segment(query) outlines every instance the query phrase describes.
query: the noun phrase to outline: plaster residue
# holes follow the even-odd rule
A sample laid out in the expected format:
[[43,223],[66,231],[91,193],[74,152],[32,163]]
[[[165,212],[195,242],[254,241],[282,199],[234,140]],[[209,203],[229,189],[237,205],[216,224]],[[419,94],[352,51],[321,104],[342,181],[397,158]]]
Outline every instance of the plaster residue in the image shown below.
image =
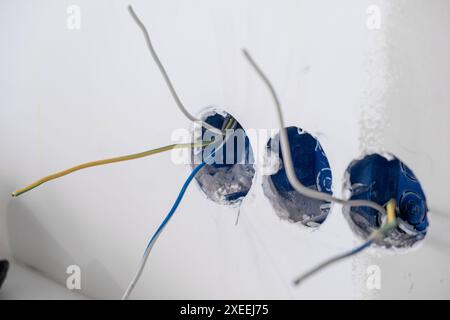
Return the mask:
[[[386,1],[377,1],[372,3],[379,8],[380,18],[380,29],[371,30],[367,29],[367,46],[363,68],[365,72],[365,88],[361,96],[359,122],[359,137],[358,135],[360,155],[364,155],[371,152],[379,152],[383,142],[383,132],[389,124],[389,119],[386,118],[385,113],[386,105],[385,105],[387,89],[389,85],[386,24],[389,18],[391,9],[390,4]],[[373,263],[373,250],[364,253],[353,260],[353,279],[358,285],[364,298],[375,298],[377,290],[368,290],[367,285],[367,267]],[[350,198],[349,188],[344,187],[344,198]],[[344,186],[349,179],[347,172],[344,181]],[[360,236],[356,242],[360,244]]]
[[[253,156],[253,152],[247,136],[245,135],[248,144],[245,145],[244,150],[239,153],[237,149],[234,150],[235,156],[233,163],[217,164],[206,164],[202,170],[196,174],[195,178],[200,188],[208,199],[220,204],[234,205],[238,206],[248,193],[252,185],[255,174],[255,170],[254,165],[249,161]],[[220,129],[229,113],[219,108],[213,107],[209,107],[204,109],[200,117],[204,121],[217,128]],[[194,163],[200,163],[204,158],[205,147],[191,150]],[[236,130],[244,130],[235,118],[237,123]],[[203,137],[203,135],[198,133],[193,133],[194,137]],[[230,145],[225,142],[224,146],[221,152]],[[203,130],[205,129],[193,127],[193,130]]]
[[[319,227],[321,223],[328,215],[331,207],[331,203],[319,200],[309,198],[295,191],[288,192],[288,198],[281,197],[274,186],[272,180],[266,176],[263,179],[263,190],[265,195],[270,201],[277,215],[282,219],[296,224],[314,228]],[[316,190],[316,189],[312,187],[310,188]]]
[[362,94],[359,127],[359,147],[361,152],[373,151],[377,152],[382,143],[383,133],[386,127],[389,126],[389,120],[385,115],[386,104],[385,106],[387,87],[388,89],[390,81],[388,71],[387,40],[386,31],[384,25],[389,18],[390,10],[390,5],[384,2],[378,6],[380,13],[380,29],[367,30],[369,40],[368,47],[366,51],[366,58],[363,67],[365,69],[366,77],[365,89]]
[[[397,227],[384,237],[375,241],[378,246],[395,249],[410,248],[422,241],[427,233],[428,223],[426,199],[419,181],[408,167],[394,156],[385,157],[379,154],[372,154],[353,161],[347,169],[344,181],[344,191],[349,199],[367,199],[383,205],[393,197],[396,201]],[[376,230],[385,223],[385,217],[375,210],[365,207],[355,207],[343,206],[344,215],[355,234],[365,240]]]
[[[389,9],[389,15],[382,24],[383,40],[386,55],[384,71],[386,89],[380,101],[383,107],[382,111],[392,124],[380,131],[375,147],[381,145],[387,150],[394,153],[409,165],[423,185],[430,208],[430,230],[421,247],[404,255],[384,255],[380,258],[372,257],[371,263],[379,265],[382,271],[382,284],[378,297],[385,299],[393,298],[400,299],[435,299],[449,296],[450,288],[448,284],[441,286],[439,280],[450,275],[449,267],[450,259],[448,245],[440,245],[432,239],[440,238],[446,244],[450,243],[448,219],[439,219],[433,211],[443,211],[448,218],[449,197],[448,190],[450,153],[448,152],[449,116],[448,84],[450,80],[449,58],[450,48],[448,33],[450,29],[450,2],[446,0],[427,1],[423,0],[400,0],[391,2]],[[366,143],[361,142],[362,149]],[[371,290],[372,295],[377,290]]]
[[255,174],[255,170],[252,165],[246,164],[238,164],[228,167],[216,168],[207,164],[202,171],[197,174],[196,179],[200,187],[208,198],[220,204],[239,204],[245,196],[246,196],[252,185],[253,178]]
[[[288,180],[279,146],[279,135],[277,134],[269,140],[266,147],[266,157],[273,159],[277,159],[278,165],[274,167],[272,172],[264,176],[262,185],[265,196],[269,199],[277,215],[282,219],[300,225],[310,227],[311,230],[320,226],[326,219],[330,211],[331,203],[325,201],[309,198],[298,192],[291,186]],[[318,140],[306,132],[299,128],[293,127],[288,127],[287,130],[294,167],[297,176],[304,185],[313,190],[318,190],[332,195],[332,173],[325,153]],[[266,159],[265,162],[271,162]]]

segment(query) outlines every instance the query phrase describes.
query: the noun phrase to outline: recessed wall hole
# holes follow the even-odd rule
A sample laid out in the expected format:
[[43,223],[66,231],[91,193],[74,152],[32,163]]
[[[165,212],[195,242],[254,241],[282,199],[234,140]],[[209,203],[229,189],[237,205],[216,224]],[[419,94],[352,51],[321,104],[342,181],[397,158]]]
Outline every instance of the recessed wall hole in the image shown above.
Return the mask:
[[[227,141],[222,149],[220,159],[212,164],[206,164],[203,169],[198,172],[195,178],[200,188],[208,198],[217,203],[230,205],[239,204],[248,193],[252,185],[255,174],[254,161],[252,148],[249,139],[241,125],[235,118],[225,111],[217,108],[208,108],[200,114],[200,118],[204,121],[218,129],[222,130],[231,116],[237,122],[234,126],[234,135]],[[195,164],[199,163],[211,153],[215,154],[214,148],[206,147],[192,149],[192,158]],[[214,134],[201,127],[202,133],[201,135],[194,134],[194,138],[202,138],[208,141]],[[198,143],[201,140],[196,139]]]
[[[346,171],[344,181],[344,192],[351,199],[361,199],[370,200],[384,206],[393,197],[396,201],[396,212],[398,223],[397,228],[388,234],[385,238],[378,240],[377,244],[387,248],[407,248],[422,240],[425,236],[428,228],[427,205],[426,198],[420,183],[411,170],[402,162],[394,156],[389,154],[382,155],[373,153],[351,162]],[[343,208],[344,215],[355,233],[365,239],[370,235],[372,231],[380,227],[385,219],[378,211],[367,207],[351,207],[347,206]]]
[[[263,176],[263,192],[267,196],[279,217],[292,223],[296,223],[313,228],[320,226],[328,216],[331,206],[329,202],[309,198],[297,192],[289,183],[283,163],[283,156],[280,149],[279,142],[279,133],[268,140],[266,147],[265,162],[273,164],[268,167],[272,169]],[[332,194],[332,175],[328,160],[326,155],[318,140],[302,129],[295,127],[288,127],[287,130],[295,173],[302,184],[312,189]]]

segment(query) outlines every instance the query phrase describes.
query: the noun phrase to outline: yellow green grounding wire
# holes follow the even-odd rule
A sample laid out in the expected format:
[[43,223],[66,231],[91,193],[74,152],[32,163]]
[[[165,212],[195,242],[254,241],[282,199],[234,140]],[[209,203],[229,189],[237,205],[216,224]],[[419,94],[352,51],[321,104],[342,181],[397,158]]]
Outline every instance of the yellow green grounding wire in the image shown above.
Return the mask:
[[201,142],[199,143],[193,143],[173,144],[158,148],[134,154],[116,157],[84,163],[59,172],[46,176],[23,188],[15,191],[12,194],[13,198],[27,192],[47,182],[64,176],[82,169],[108,164],[126,161],[130,160],[137,159],[156,154],[175,149],[188,148],[202,147],[206,146],[212,142]]

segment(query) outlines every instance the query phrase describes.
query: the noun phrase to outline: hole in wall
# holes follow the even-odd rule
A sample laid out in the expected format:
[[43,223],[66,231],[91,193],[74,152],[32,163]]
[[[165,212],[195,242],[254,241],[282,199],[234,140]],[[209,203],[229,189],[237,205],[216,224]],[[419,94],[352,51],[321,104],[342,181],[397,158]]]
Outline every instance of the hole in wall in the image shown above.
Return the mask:
[[[347,169],[344,181],[344,192],[348,194],[350,199],[361,199],[370,200],[384,206],[392,198],[396,199],[396,213],[399,225],[386,237],[378,241],[378,245],[386,247],[407,248],[412,246],[425,237],[428,228],[427,205],[426,198],[420,183],[410,168],[394,156],[389,154],[383,155],[374,153],[352,162]],[[378,229],[385,219],[378,211],[367,207],[347,207],[343,208],[345,216],[353,231],[360,236],[366,239],[374,229]]]
[[[318,227],[324,222],[328,215],[331,207],[329,202],[308,198],[294,190],[288,180],[285,169],[283,165],[283,156],[280,149],[279,142],[279,133],[267,141],[266,150],[265,163],[269,162],[276,163],[272,166],[272,172],[270,172],[263,177],[263,188],[264,194],[268,197],[278,216],[284,220],[310,227]],[[295,127],[288,127],[287,130],[295,172],[301,183],[309,188],[330,194],[332,194],[332,175],[328,160],[326,155],[318,140],[302,129]],[[273,160],[266,160],[270,158]]]
[[[206,164],[203,169],[196,174],[195,178],[200,188],[208,198],[217,203],[230,205],[240,203],[248,193],[252,185],[255,174],[254,161],[252,148],[249,139],[240,123],[233,117],[236,122],[234,129],[235,136],[227,140],[222,150],[222,160],[212,164]],[[216,128],[222,130],[228,119],[231,115],[225,111],[217,108],[207,108],[200,116],[201,119]],[[207,157],[207,147],[192,149],[192,156],[195,163],[200,163],[202,159]],[[209,140],[205,128],[201,128],[202,132],[201,136],[206,140]]]

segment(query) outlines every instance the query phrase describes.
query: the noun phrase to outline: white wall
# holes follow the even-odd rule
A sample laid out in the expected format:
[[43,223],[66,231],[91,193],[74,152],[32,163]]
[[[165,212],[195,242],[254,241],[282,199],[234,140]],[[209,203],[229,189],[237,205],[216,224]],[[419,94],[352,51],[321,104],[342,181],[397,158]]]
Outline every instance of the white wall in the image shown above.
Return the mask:
[[[242,205],[239,225],[234,225],[237,209],[217,205],[207,200],[198,188],[192,185],[170,224],[158,241],[133,298],[355,298],[375,295],[365,289],[365,267],[376,262],[382,267],[383,287],[375,296],[408,297],[411,283],[417,298],[431,293],[437,297],[450,297],[447,224],[449,216],[442,177],[448,177],[449,150],[443,146],[450,129],[444,125],[450,114],[444,94],[450,76],[447,59],[449,49],[447,40],[449,4],[440,0],[427,7],[426,1],[400,2],[393,8],[380,1],[204,1],[132,1],[133,7],[149,29],[155,45],[184,102],[194,114],[209,105],[221,106],[234,115],[245,128],[273,128],[277,124],[269,95],[240,54],[241,46],[246,46],[270,76],[280,94],[288,124],[300,126],[317,135],[327,153],[333,172],[335,193],[341,194],[341,180],[348,163],[367,149],[388,149],[407,163],[423,183],[430,207],[439,212],[432,215],[430,238],[417,252],[378,258],[379,250],[372,249],[361,258],[346,261],[324,272],[297,289],[291,286],[291,278],[327,257],[357,244],[337,204],[321,229],[313,233],[279,220],[262,191],[260,175]],[[145,46],[142,34],[130,17],[124,1],[1,1],[0,6],[0,155],[0,254],[12,257],[63,284],[67,265],[76,264],[82,267],[82,293],[93,298],[119,298],[136,268],[147,240],[168,211],[190,169],[172,165],[169,154],[87,170],[47,184],[16,199],[9,198],[10,192],[44,175],[84,161],[140,151],[168,144],[173,130],[190,126],[175,106]],[[81,8],[81,30],[66,29],[66,8],[73,3]],[[373,4],[379,5],[382,15],[382,29],[368,31],[366,8]],[[438,275],[425,273],[419,265],[428,260],[442,272]],[[438,154],[428,143],[428,138],[444,143]],[[380,127],[379,135],[371,135],[371,121]],[[405,109],[414,126],[407,125],[401,116]],[[425,44],[421,45],[409,30],[418,31]],[[389,118],[392,125],[384,128],[382,119]],[[423,23],[418,26],[408,20],[410,16]]]
[[450,101],[448,97],[448,91],[450,87],[450,37],[450,2],[444,0],[424,1],[394,1],[389,10],[390,14],[386,26],[386,44],[387,68],[386,73],[387,89],[381,103],[380,109],[386,122],[380,126],[381,132],[378,142],[380,148],[392,151],[412,168],[422,184],[430,207],[430,225],[429,232],[422,246],[415,250],[399,255],[383,254],[372,257],[371,263],[378,264],[382,271],[382,290],[369,293],[371,297],[386,298],[450,298],[450,209],[450,200],[448,193],[450,150],[448,139],[450,135]]

